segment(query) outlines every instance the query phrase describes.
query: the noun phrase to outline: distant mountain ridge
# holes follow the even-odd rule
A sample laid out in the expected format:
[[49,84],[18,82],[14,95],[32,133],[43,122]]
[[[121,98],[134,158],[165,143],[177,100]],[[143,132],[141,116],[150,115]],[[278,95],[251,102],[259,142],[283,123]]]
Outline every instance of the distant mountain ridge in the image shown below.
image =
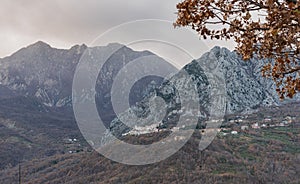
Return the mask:
[[215,47],[209,52],[205,54],[200,58],[196,61],[200,64],[205,60],[217,59],[218,66],[216,66],[217,70],[223,73],[226,82],[227,98],[227,113],[241,112],[250,109],[254,109],[262,106],[279,105],[281,104],[300,100],[300,97],[298,93],[293,99],[286,99],[282,102],[276,92],[276,85],[272,80],[268,78],[262,77],[261,69],[267,61],[262,59],[259,59],[255,57],[249,61],[245,61],[234,51],[232,52],[225,48]]
[[[0,59],[0,96],[8,96],[12,94],[17,94],[35,98],[45,106],[52,108],[68,107],[71,106],[72,81],[76,67],[82,55],[88,47],[85,45],[78,45],[74,46],[68,50],[52,48],[52,46],[40,41],[36,43],[20,50],[8,57]],[[194,65],[197,64],[201,67],[202,60],[217,60],[218,65],[216,67],[218,71],[224,75],[226,83],[227,93],[227,113],[241,112],[251,110],[259,107],[277,104],[281,103],[275,91],[275,86],[272,80],[261,77],[260,71],[264,61],[253,58],[250,63],[244,61],[234,52],[232,52],[225,48],[215,47],[205,54],[200,58],[188,64],[185,68],[198,68]],[[116,64],[109,66],[111,71],[118,71],[124,64],[119,64],[120,57],[126,59],[125,65],[131,59],[153,54],[150,52],[137,52],[125,47],[112,58]],[[112,78],[112,75],[100,75],[104,77]],[[299,100],[298,95],[291,101]],[[109,47],[110,46],[96,47],[99,49]],[[193,70],[192,76],[198,72]],[[110,92],[104,90],[103,95]],[[99,87],[98,92],[102,93]]]
[[13,91],[21,95],[35,97],[44,105],[50,107],[54,106],[59,107],[66,105],[70,102],[70,98],[73,75],[77,64],[82,54],[87,47],[84,45],[79,46],[79,45],[73,47],[69,50],[57,49],[51,47],[47,44],[43,42],[39,42],[22,49],[10,56],[2,59],[0,65],[0,85],[6,86]]

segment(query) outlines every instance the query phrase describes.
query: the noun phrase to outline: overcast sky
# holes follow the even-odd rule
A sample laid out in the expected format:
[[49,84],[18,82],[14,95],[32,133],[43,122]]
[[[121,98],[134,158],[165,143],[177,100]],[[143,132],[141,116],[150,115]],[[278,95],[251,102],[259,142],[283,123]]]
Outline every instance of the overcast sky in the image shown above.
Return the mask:
[[[174,22],[176,18],[176,4],[181,0],[41,0],[0,0],[0,57],[4,57],[9,55],[21,48],[40,40],[49,43],[51,46],[59,48],[70,48],[72,45],[84,43],[88,45],[97,37],[110,28],[126,22],[142,19],[159,19],[168,20]],[[207,42],[208,47],[215,45],[224,46],[232,50],[234,46],[232,42],[224,42]]]

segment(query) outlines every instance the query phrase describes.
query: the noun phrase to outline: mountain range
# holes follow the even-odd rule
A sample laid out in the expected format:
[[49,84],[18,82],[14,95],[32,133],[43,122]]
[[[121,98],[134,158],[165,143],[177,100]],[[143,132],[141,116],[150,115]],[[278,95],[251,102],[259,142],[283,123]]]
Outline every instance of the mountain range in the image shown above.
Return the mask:
[[[68,50],[52,48],[51,46],[40,41],[36,43],[20,50],[10,56],[0,59],[0,97],[5,98],[17,96],[22,96],[33,99],[48,108],[53,108],[71,107],[72,88],[73,76],[80,59],[86,50],[98,50],[98,54],[107,47],[113,47],[114,43],[107,46],[88,48],[85,44],[74,46]],[[244,62],[236,52],[232,52],[225,48],[215,47],[200,58],[193,61],[184,68],[190,70],[195,79],[198,81],[201,64],[205,61],[210,60],[217,63],[215,67],[217,72],[224,77],[226,84],[227,101],[226,104],[227,113],[244,112],[255,109],[262,106],[277,105],[290,101],[281,102],[276,94],[274,82],[261,76],[261,69],[265,61],[254,58],[250,61]],[[109,96],[109,85],[120,69],[132,60],[141,57],[154,54],[148,51],[138,52],[124,46],[110,58],[107,65],[99,75],[98,80],[100,84],[103,80],[107,83],[96,86],[97,93],[99,93],[99,103],[103,106],[106,100],[106,96]],[[296,101],[300,98],[296,96],[292,101]],[[163,81],[158,81],[158,85]]]
[[[19,50],[10,56],[0,59],[0,182],[5,183],[17,183],[18,163],[24,163],[25,170],[23,174],[28,183],[43,181],[57,183],[64,182],[67,174],[71,183],[91,181],[109,183],[119,183],[130,181],[144,183],[155,181],[168,183],[178,181],[186,183],[228,181],[233,183],[248,182],[252,183],[258,181],[262,183],[280,181],[293,181],[297,183],[299,156],[299,123],[295,123],[295,127],[283,127],[246,132],[241,132],[238,136],[216,137],[215,141],[203,152],[196,149],[199,142],[200,131],[195,131],[196,136],[193,136],[186,146],[167,160],[157,164],[143,167],[128,167],[108,160],[103,157],[99,158],[99,163],[94,161],[98,155],[93,152],[79,130],[74,115],[72,101],[72,87],[74,75],[80,61],[84,54],[94,52],[100,54],[114,48],[120,48],[107,61],[98,75],[95,88],[96,96],[82,96],[82,102],[96,100],[97,110],[107,127],[120,129],[115,134],[124,133],[124,128],[128,133],[128,128],[119,123],[113,110],[111,102],[111,91],[113,80],[123,68],[133,60],[143,57],[156,56],[148,51],[136,51],[117,43],[113,43],[106,46],[90,47],[84,45],[76,45],[69,49],[56,49],[45,43],[40,41]],[[185,88],[186,79],[180,77],[182,73],[187,72],[193,81],[197,90],[201,109],[198,115],[200,120],[210,115],[206,110],[209,106],[211,88],[205,68],[213,68],[214,75],[222,79],[225,85],[225,101],[226,114],[234,117],[244,113],[250,114],[247,121],[262,121],[265,117],[274,115],[274,121],[279,121],[287,115],[298,116],[299,97],[280,101],[276,93],[273,81],[262,77],[260,70],[266,61],[254,58],[246,62],[234,51],[230,51],[225,48],[215,47],[201,57],[192,61],[171,77],[179,87]],[[155,94],[163,98],[167,103],[167,113],[163,120],[167,123],[170,118],[172,123],[176,121],[176,113],[181,114],[176,97],[176,92],[166,79],[150,77],[141,80],[135,84],[130,94],[129,100],[139,116],[146,116],[148,112],[146,102]],[[142,140],[136,140],[134,136],[123,138],[128,142],[150,142],[153,134],[142,136]],[[155,139],[165,136],[165,131]],[[69,155],[70,151],[79,153]],[[127,116],[127,112],[123,112],[122,116]],[[288,177],[281,177],[282,172]]]
[[[59,49],[53,48],[46,43],[40,41],[19,50],[10,56],[0,59],[0,105],[24,107],[26,109],[30,108],[42,112],[56,111],[62,113],[67,113],[73,116],[72,103],[72,90],[73,78],[78,64],[83,57],[89,57],[92,61],[102,57],[107,51],[118,48],[107,60],[104,64],[98,75],[95,87],[96,93],[94,97],[87,93],[79,98],[82,102],[87,101],[93,102],[96,98],[98,112],[106,127],[112,128],[118,126],[117,130],[119,135],[130,130],[126,125],[120,132],[119,127],[123,125],[118,122],[118,117],[114,111],[111,96],[112,85],[115,78],[122,69],[133,60],[149,56],[154,56],[156,55],[148,51],[135,51],[123,45],[117,43],[113,43],[106,46],[91,47],[90,48],[85,45],[76,45],[69,49]],[[281,102],[276,93],[274,82],[270,79],[262,77],[261,70],[266,61],[254,58],[246,62],[234,51],[230,51],[225,48],[221,48],[216,46],[201,57],[192,61],[184,67],[173,77],[180,88],[184,88],[187,83],[186,79],[179,77],[181,72],[187,72],[190,76],[196,85],[201,109],[199,113],[199,121],[203,120],[209,116],[209,108],[211,84],[210,84],[203,68],[213,68],[213,75],[223,80],[225,90],[225,114],[244,113],[251,113],[262,107],[274,105],[279,105],[290,102],[299,101],[299,95],[295,96],[292,100],[288,99]],[[131,92],[129,100],[131,105],[135,105],[140,101],[147,101],[150,97],[153,91],[162,96],[165,101],[168,101],[167,114],[164,118],[163,122],[168,123],[167,120],[172,118],[172,111],[177,110],[181,110],[176,107],[176,95],[173,87],[161,78],[150,76],[135,83],[134,88]],[[139,105],[144,109],[135,112],[139,116],[146,115],[150,108],[144,108],[150,105],[143,103]],[[93,71],[95,67],[91,67],[85,71],[87,75]],[[90,81],[85,81],[81,83],[87,83]],[[125,113],[124,117],[129,116]]]

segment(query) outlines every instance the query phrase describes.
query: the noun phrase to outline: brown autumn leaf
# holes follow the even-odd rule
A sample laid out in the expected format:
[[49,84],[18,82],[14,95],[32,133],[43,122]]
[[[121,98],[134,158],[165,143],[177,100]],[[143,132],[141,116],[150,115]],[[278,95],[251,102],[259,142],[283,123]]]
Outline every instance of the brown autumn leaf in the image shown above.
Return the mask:
[[262,70],[263,77],[271,77],[278,87],[277,91],[280,98],[288,97],[292,98],[297,92],[300,92],[300,56],[300,2],[287,0],[286,1],[270,0],[253,0],[249,1],[241,0],[185,0],[177,4],[177,19],[174,25],[175,27],[182,26],[189,26],[193,29],[198,32],[200,37],[205,38],[228,39],[232,38],[237,43],[236,50],[242,55],[243,59],[248,60],[255,54],[260,58],[271,59],[275,60],[273,65],[266,63]]

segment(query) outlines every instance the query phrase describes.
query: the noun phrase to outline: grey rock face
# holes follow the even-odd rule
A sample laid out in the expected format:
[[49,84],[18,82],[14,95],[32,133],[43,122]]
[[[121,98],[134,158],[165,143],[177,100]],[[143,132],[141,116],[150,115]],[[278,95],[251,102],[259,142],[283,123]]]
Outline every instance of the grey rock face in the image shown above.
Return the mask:
[[298,101],[300,96],[296,96],[293,100],[287,99],[281,102],[275,90],[276,88],[274,82],[270,79],[262,77],[261,70],[266,61],[255,58],[251,59],[251,61],[247,61],[242,60],[240,56],[236,52],[232,52],[225,48],[215,47],[209,52],[205,54],[197,60],[200,66],[206,60],[212,58],[217,59],[218,64],[216,67],[219,72],[222,73],[226,82],[227,100],[227,114],[238,112],[246,112],[249,110],[255,109],[262,106],[278,105],[292,101]]
[[[56,49],[43,42],[38,42],[20,50],[11,56],[0,59],[0,87],[2,96],[16,95],[17,94],[29,97],[33,97],[46,106],[55,108],[71,106],[72,81],[76,67],[82,55],[87,48],[85,45],[77,45],[68,50]],[[219,75],[224,77],[226,84],[227,101],[226,104],[226,113],[245,112],[250,111],[261,106],[274,105],[279,105],[284,102],[280,101],[275,91],[275,86],[272,80],[263,78],[260,71],[265,61],[254,58],[249,62],[242,61],[241,57],[225,48],[215,47],[209,52],[205,54],[200,58],[185,66],[183,70],[185,70],[190,74],[197,85],[201,105],[205,105],[207,96],[209,92],[207,89],[209,84],[205,80],[205,73],[201,69],[204,61],[217,60],[215,68]],[[103,113],[105,114],[112,109],[109,103],[110,99],[110,91],[113,80],[122,67],[132,60],[140,57],[154,55],[149,51],[137,52],[125,47],[123,47],[110,58],[99,74],[96,88],[98,105],[104,108]],[[136,98],[140,100],[149,92],[153,90],[146,86],[152,81],[147,78],[147,85],[141,83],[135,87]],[[97,49],[99,52],[106,47],[111,47],[113,44],[107,46],[91,48],[93,50]],[[155,86],[161,85],[162,80],[153,79],[155,81]],[[299,100],[298,94],[292,101]],[[138,88],[146,88],[144,91]],[[108,117],[109,121],[114,117]],[[167,87],[160,86],[162,89]],[[131,99],[134,104],[136,101]]]
[[37,98],[43,105],[50,107],[60,107],[69,104],[70,100],[71,88],[73,75],[77,64],[83,52],[86,48],[86,45],[72,47],[70,50],[55,49],[42,42],[38,42],[20,50],[11,56],[2,59],[0,65],[0,83],[17,93],[21,95]]
[[[174,78],[178,86],[183,89],[187,83],[186,79],[180,77],[181,72],[187,72],[191,77],[197,89],[200,108],[198,112],[193,112],[193,115],[198,117],[198,126],[205,126],[205,121],[210,116],[211,101],[213,97],[211,89],[211,84],[206,75],[213,75],[223,79],[225,86],[224,96],[226,96],[225,109],[225,114],[240,113],[250,113],[263,106],[278,105],[292,101],[300,101],[298,96],[291,100],[280,101],[278,95],[276,94],[274,82],[270,79],[262,77],[261,70],[266,61],[260,60],[254,58],[249,62],[244,62],[236,52],[232,52],[225,48],[214,47],[211,51],[205,54],[200,58],[188,64],[172,78]],[[155,90],[157,95],[163,98],[167,105],[166,107],[167,111],[166,115],[162,121],[162,126],[167,127],[176,125],[179,116],[184,116],[187,112],[182,111],[181,107],[176,102],[177,97],[176,90],[166,80],[162,85]],[[145,118],[148,114],[149,108],[149,99],[153,98],[153,94],[149,94],[137,107],[132,109],[132,111],[128,111],[121,114],[122,119],[130,119],[131,114],[133,112]],[[112,122],[110,128],[114,135],[119,137],[123,134],[131,130],[131,129],[123,125],[120,120],[116,118]],[[204,68],[209,68],[213,68],[213,73],[207,70],[205,72]],[[143,112],[136,109],[141,109],[144,108]],[[158,122],[152,121],[153,124]]]

